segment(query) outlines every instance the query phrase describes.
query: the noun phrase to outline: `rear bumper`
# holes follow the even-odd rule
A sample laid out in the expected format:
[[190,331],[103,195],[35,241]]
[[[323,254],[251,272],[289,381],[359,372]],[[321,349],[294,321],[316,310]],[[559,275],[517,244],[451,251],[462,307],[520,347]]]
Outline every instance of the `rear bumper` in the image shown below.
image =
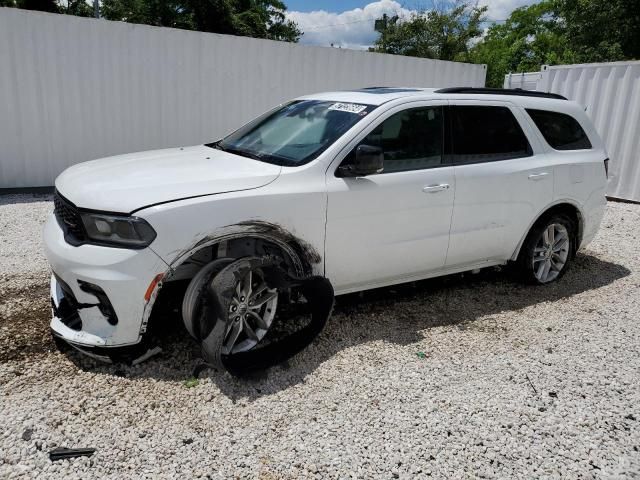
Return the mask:
[[51,328],[54,335],[77,347],[120,347],[138,344],[145,329],[145,304],[144,296],[147,288],[155,276],[166,271],[167,266],[151,249],[131,250],[90,245],[74,246],[67,243],[55,217],[51,215],[45,225],[44,232],[45,251],[52,270],[51,287],[52,315]]

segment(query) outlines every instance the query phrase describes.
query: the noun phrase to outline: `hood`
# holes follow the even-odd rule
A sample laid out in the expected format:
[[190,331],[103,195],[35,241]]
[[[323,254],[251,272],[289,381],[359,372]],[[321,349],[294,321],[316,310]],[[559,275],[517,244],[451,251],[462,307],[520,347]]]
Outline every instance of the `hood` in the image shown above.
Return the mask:
[[201,145],[190,147],[165,149],[110,157],[78,164],[67,169],[56,179],[55,186],[61,194],[80,208],[114,212],[128,213],[147,206],[191,197],[259,188],[275,180],[281,171],[280,166],[232,154]]

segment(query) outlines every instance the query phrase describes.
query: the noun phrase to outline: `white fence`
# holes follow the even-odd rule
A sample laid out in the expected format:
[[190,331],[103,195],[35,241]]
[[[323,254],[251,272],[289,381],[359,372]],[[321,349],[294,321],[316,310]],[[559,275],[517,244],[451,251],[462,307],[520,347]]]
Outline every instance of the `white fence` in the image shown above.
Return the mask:
[[53,185],[54,178],[67,166],[90,159],[127,152],[212,141],[255,116],[292,97],[319,91],[376,86],[485,86],[485,66],[370,53],[362,51],[306,46],[271,41],[146,26],[5,8],[0,8],[0,188]]
[[[523,74],[525,79],[539,76],[534,84],[521,87],[527,89],[558,93],[585,106],[587,114],[591,117],[607,148],[610,158],[610,178],[607,192],[609,196],[627,200],[640,201],[640,61],[593,64],[550,66],[543,66],[541,72]],[[505,77],[505,88],[511,85],[517,89],[518,74],[514,74],[510,80],[509,75]]]

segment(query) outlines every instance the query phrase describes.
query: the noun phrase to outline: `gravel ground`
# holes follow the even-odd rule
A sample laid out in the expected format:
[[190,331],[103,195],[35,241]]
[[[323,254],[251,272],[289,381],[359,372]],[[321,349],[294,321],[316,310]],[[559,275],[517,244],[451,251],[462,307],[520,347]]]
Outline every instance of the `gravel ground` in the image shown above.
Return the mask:
[[[47,271],[40,240],[41,225],[51,206],[49,197],[15,196],[0,199],[0,478],[261,478],[466,478],[640,478],[640,295],[640,206],[610,202],[601,232],[558,284],[538,288],[521,286],[499,271],[452,277],[339,298],[336,311],[324,332],[308,349],[284,365],[271,369],[269,375],[242,380],[209,369],[196,380],[190,380],[198,353],[183,331],[167,339],[164,354],[136,367],[98,365],[76,356],[56,353],[48,339]],[[94,456],[51,463],[46,452],[57,446],[97,448]]]

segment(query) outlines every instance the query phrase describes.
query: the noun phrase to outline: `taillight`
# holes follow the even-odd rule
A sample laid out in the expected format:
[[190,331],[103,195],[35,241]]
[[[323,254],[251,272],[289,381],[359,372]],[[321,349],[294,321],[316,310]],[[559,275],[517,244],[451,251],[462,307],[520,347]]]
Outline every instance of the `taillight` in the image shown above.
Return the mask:
[[608,158],[604,160],[604,165],[606,177],[608,180],[609,176],[608,174],[609,170],[609,160]]

